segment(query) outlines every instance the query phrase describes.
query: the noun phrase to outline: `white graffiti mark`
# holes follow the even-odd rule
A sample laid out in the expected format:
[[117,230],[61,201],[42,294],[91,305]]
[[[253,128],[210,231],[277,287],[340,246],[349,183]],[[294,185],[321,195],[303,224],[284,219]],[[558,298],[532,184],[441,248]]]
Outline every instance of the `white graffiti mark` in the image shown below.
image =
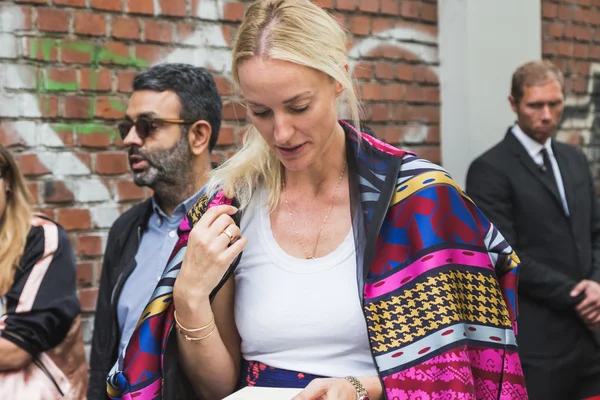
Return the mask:
[[[585,94],[567,96],[565,103],[565,107],[564,118],[560,126],[557,139],[569,142],[571,135],[574,131],[578,133],[582,140],[582,145],[587,146],[592,142],[593,138],[592,136],[598,100],[592,96],[600,87],[595,87],[600,80],[600,64],[592,64],[588,73],[588,83]],[[600,154],[595,157],[590,157],[594,159],[600,159]]]
[[[93,175],[89,168],[72,152],[67,149],[62,141],[50,125],[31,121],[15,121],[1,124],[3,129],[19,138],[24,145],[37,155],[40,161],[52,174],[52,179],[64,180],[66,185],[73,193],[76,203],[100,203],[103,205],[91,206],[91,213],[95,226],[102,228],[109,227],[118,216],[118,198],[111,198],[110,193],[100,178]],[[16,62],[19,56],[19,45],[25,46],[24,42],[20,42],[15,32],[25,28],[24,16],[19,6],[1,5],[0,10],[0,118],[39,118],[43,114],[35,94],[19,92],[25,89],[34,89],[36,85],[33,69]],[[231,79],[230,50],[219,21],[223,19],[224,0],[205,0],[198,3],[197,16],[202,22],[197,23],[196,29],[190,36],[183,38],[182,45],[159,62],[183,62],[205,67],[217,71],[227,79]],[[436,38],[430,34],[406,27],[387,30],[360,41],[349,52],[352,71],[360,58],[381,46],[392,46],[411,53],[429,65],[430,69],[437,75],[437,69],[430,64],[438,64]],[[427,136],[428,127],[424,125],[415,125],[407,131],[407,139],[413,142],[422,142]],[[160,9],[160,1],[154,0],[155,12]]]

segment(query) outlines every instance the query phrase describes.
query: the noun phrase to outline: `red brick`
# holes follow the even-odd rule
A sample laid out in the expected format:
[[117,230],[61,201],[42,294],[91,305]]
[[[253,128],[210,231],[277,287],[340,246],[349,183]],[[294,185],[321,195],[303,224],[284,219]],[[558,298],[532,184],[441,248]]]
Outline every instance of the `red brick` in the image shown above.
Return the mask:
[[44,175],[50,173],[47,167],[43,165],[36,154],[28,153],[20,154],[17,159],[20,171],[26,176],[39,176]]
[[79,290],[79,300],[81,307],[82,312],[91,312],[95,311],[96,307],[98,292],[98,288],[84,288]]
[[439,107],[435,106],[419,106],[417,107],[411,107],[411,111],[412,121],[427,122],[432,123],[439,124],[440,120],[440,116]]
[[430,161],[434,163],[440,163],[441,159],[441,152],[439,146],[413,146],[409,149],[416,153],[419,157]]
[[437,22],[438,18],[438,16],[437,5],[433,4],[422,3],[421,6],[421,17],[424,21],[431,22]]
[[68,63],[73,63],[90,64],[92,56],[92,51],[90,47],[88,42],[76,41],[67,41],[63,41],[61,48],[62,50],[62,58],[63,62]]
[[37,205],[38,203],[38,182],[27,182],[26,185],[27,190],[29,198],[29,199],[33,205]]
[[215,83],[218,90],[221,96],[227,96],[232,95],[234,91],[233,89],[233,85],[229,80],[222,76],[214,76]]
[[223,17],[224,20],[227,21],[239,22],[243,19],[245,11],[244,4],[239,2],[228,2],[224,4]]
[[50,8],[37,8],[38,18],[38,22],[37,26],[40,31],[49,32],[67,32],[69,27],[69,13],[63,10]]
[[135,57],[139,59],[144,60],[149,64],[152,64],[161,57],[161,53],[162,49],[160,46],[152,45],[136,45],[135,48]]
[[194,22],[189,22],[181,21],[176,24],[177,33],[177,37],[180,43],[181,42],[186,38],[192,34],[196,30]]
[[111,71],[107,69],[89,69],[85,68],[80,70],[80,89],[84,91],[111,91]]
[[123,111],[126,107],[122,99],[118,98],[98,97],[96,107],[96,114],[99,118],[108,119],[121,119],[124,115]]
[[226,146],[235,144],[234,129],[232,126],[221,126],[217,143],[217,145]]
[[82,235],[84,234],[78,236],[77,241],[77,253],[81,256],[101,256],[103,252],[103,244],[102,237],[98,235]]
[[556,54],[556,43],[554,42],[543,41],[542,44],[542,56],[545,57],[552,56]]
[[367,35],[371,32],[370,25],[370,18],[365,16],[354,16],[350,18],[350,30],[352,34],[359,35]]
[[432,69],[424,65],[414,66],[414,77],[415,81],[425,83],[439,83],[439,79],[436,73]]
[[136,14],[143,14],[154,15],[154,10],[153,1],[143,0],[126,0],[126,12]]
[[77,12],[75,15],[75,23],[74,25],[76,34],[95,36],[102,36],[106,35],[106,21],[103,15],[97,13]]
[[322,8],[333,9],[334,5],[333,6],[334,2],[333,0],[314,0],[314,3]]
[[90,170],[92,169],[91,164],[91,153],[86,152],[83,152],[79,153],[75,153],[75,156]]
[[373,100],[381,100],[383,97],[382,85],[377,83],[362,83],[361,86],[361,96],[362,100],[366,101]]
[[374,13],[378,11],[379,11],[379,5],[377,0],[359,0],[359,10],[362,12],[367,12]]
[[428,128],[428,132],[426,142],[429,143],[434,143],[439,144],[440,142],[440,128],[437,126],[429,126]]
[[236,101],[232,102],[228,102],[224,104],[223,109],[222,116],[223,114],[223,120],[232,120],[245,121],[247,117],[247,113],[246,108]]
[[93,9],[109,11],[121,11],[122,7],[121,0],[91,0],[91,8]]
[[144,188],[136,185],[132,181],[126,180],[118,181],[115,186],[117,201],[121,202],[144,199],[146,197],[145,195]]
[[415,72],[415,67],[411,65],[409,65],[401,64],[397,66],[396,71],[396,78],[402,81],[407,81],[411,82],[413,79],[415,75],[414,70]]
[[84,287],[93,285],[95,280],[94,273],[94,262],[82,262],[81,263],[77,263],[76,282],[79,287],[83,286]]
[[101,132],[94,132],[92,133],[78,134],[78,145],[82,147],[93,148],[104,148],[109,146],[111,141],[111,137],[107,133]]
[[63,208],[58,210],[58,223],[68,230],[85,230],[91,228],[91,218],[90,214],[89,209],[73,208]]
[[[77,82],[76,72],[74,69],[60,68],[52,68],[47,70],[47,79],[45,83],[46,90],[47,89],[57,90],[59,88],[52,88],[51,85],[62,84],[73,84]],[[61,90],[65,90],[64,88]]]
[[76,119],[87,119],[90,115],[90,99],[86,97],[78,96],[68,96],[63,98],[64,106],[63,116],[67,118]]
[[414,0],[402,0],[401,4],[400,13],[401,16],[407,18],[411,18],[415,19],[419,17],[419,2]]
[[371,79],[371,78],[373,74],[373,64],[366,62],[362,61],[364,62],[358,62],[355,66],[353,72],[354,75],[356,79]]
[[405,95],[406,85],[402,84],[386,84],[384,87],[384,100],[393,101],[402,101],[405,99]]
[[186,16],[186,0],[160,0],[161,15],[164,15],[180,17]]
[[390,116],[390,110],[388,105],[384,104],[376,104],[371,107],[371,119],[374,121],[388,121]]
[[565,25],[560,23],[544,23],[543,26],[545,32],[548,36],[556,38],[560,38],[564,35],[568,37],[569,32],[570,34],[570,29],[572,29],[572,27],[570,24],[565,30]]
[[40,109],[42,113],[43,117],[50,118],[56,118],[58,115],[58,97],[50,95],[39,95],[39,101]]
[[45,203],[53,204],[62,203],[68,203],[74,201],[74,196],[70,189],[69,190],[63,181],[44,181],[44,199]]
[[36,211],[37,212],[42,214],[52,219],[52,220],[56,220],[55,214],[55,210],[51,208],[37,208]]
[[586,59],[588,54],[588,46],[585,44],[581,44],[578,43],[574,44],[573,52],[573,56],[577,59]]
[[145,22],[145,33],[146,41],[152,42],[167,43],[171,43],[173,40],[173,25],[170,23],[158,22],[151,20]]
[[568,6],[560,6],[558,9],[558,18],[563,21],[568,22],[571,20],[572,11],[572,8]]
[[558,54],[564,56],[571,56],[573,51],[573,47],[572,43],[568,42],[559,42],[558,45]]
[[125,39],[139,39],[141,34],[141,29],[139,20],[137,19],[125,17],[117,17],[113,19],[112,26],[112,36],[116,38]]
[[73,7],[85,7],[85,0],[53,0],[53,5],[61,5]]
[[372,21],[372,33],[374,34],[388,30],[392,29],[394,25],[392,19],[384,18],[373,18]]
[[336,9],[339,10],[345,10],[352,11],[356,9],[356,0],[336,0]]
[[399,13],[398,0],[381,0],[381,11],[383,14],[396,15]]
[[391,63],[387,62],[380,62],[375,65],[375,74],[376,78],[381,79],[390,79],[388,80],[394,79],[394,71],[393,66]]
[[123,152],[101,152],[96,154],[95,172],[102,175],[113,175],[122,174],[127,172],[128,160],[127,155]]
[[129,62],[121,60],[128,60],[129,52],[127,45],[119,42],[108,42],[103,45],[104,50],[108,53],[106,58],[100,61],[101,64],[121,64]]
[[558,15],[558,5],[544,1],[542,3],[542,14],[543,18],[547,18],[552,19],[557,17]]
[[138,73],[137,71],[119,71],[117,77],[118,84],[117,82],[119,92],[128,93],[132,92],[132,84],[135,77]]
[[425,102],[425,97],[424,88],[420,86],[417,86],[411,85],[406,87],[406,101],[410,102],[414,102],[421,103]]

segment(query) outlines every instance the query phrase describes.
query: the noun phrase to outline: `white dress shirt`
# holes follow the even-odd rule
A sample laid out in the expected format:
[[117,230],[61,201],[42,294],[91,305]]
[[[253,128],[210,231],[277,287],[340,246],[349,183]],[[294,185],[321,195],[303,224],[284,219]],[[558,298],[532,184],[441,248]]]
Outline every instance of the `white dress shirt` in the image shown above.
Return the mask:
[[540,166],[541,168],[544,167],[543,156],[540,151],[545,148],[547,150],[549,158],[553,171],[564,211],[566,215],[569,215],[569,211],[564,188],[562,176],[551,145],[551,138],[548,138],[543,145],[535,141],[522,131],[522,129],[516,124],[512,127],[512,132],[517,139],[523,146],[536,164]]

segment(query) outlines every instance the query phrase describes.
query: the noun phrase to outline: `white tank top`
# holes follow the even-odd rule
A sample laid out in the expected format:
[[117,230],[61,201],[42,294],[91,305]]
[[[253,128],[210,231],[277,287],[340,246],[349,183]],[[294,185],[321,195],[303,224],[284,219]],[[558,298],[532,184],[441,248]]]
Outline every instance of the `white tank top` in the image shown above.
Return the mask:
[[370,350],[365,321],[362,311],[358,292],[356,256],[352,229],[336,250],[324,257],[311,260],[297,259],[284,252],[279,246],[272,233],[266,200],[266,190],[255,194],[242,219],[241,231],[249,240],[235,274],[236,291],[235,306],[235,320],[241,339],[241,351],[245,360],[262,362],[273,367],[306,373],[333,377],[354,376],[377,376]]

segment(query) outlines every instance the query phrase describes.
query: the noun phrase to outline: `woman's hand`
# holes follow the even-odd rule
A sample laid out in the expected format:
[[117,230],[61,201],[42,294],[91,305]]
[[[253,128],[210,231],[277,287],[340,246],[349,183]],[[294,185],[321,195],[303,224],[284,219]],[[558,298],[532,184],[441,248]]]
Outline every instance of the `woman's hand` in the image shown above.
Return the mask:
[[186,251],[179,275],[174,286],[174,298],[184,299],[190,301],[207,299],[211,292],[218,284],[233,261],[241,252],[247,243],[247,238],[241,236],[240,229],[234,222],[231,216],[237,212],[237,208],[227,205],[211,207],[202,217],[190,232]]
[[356,388],[347,380],[340,378],[328,378],[326,379],[316,379],[310,382],[305,389],[293,398],[292,400],[356,400],[357,396]]

